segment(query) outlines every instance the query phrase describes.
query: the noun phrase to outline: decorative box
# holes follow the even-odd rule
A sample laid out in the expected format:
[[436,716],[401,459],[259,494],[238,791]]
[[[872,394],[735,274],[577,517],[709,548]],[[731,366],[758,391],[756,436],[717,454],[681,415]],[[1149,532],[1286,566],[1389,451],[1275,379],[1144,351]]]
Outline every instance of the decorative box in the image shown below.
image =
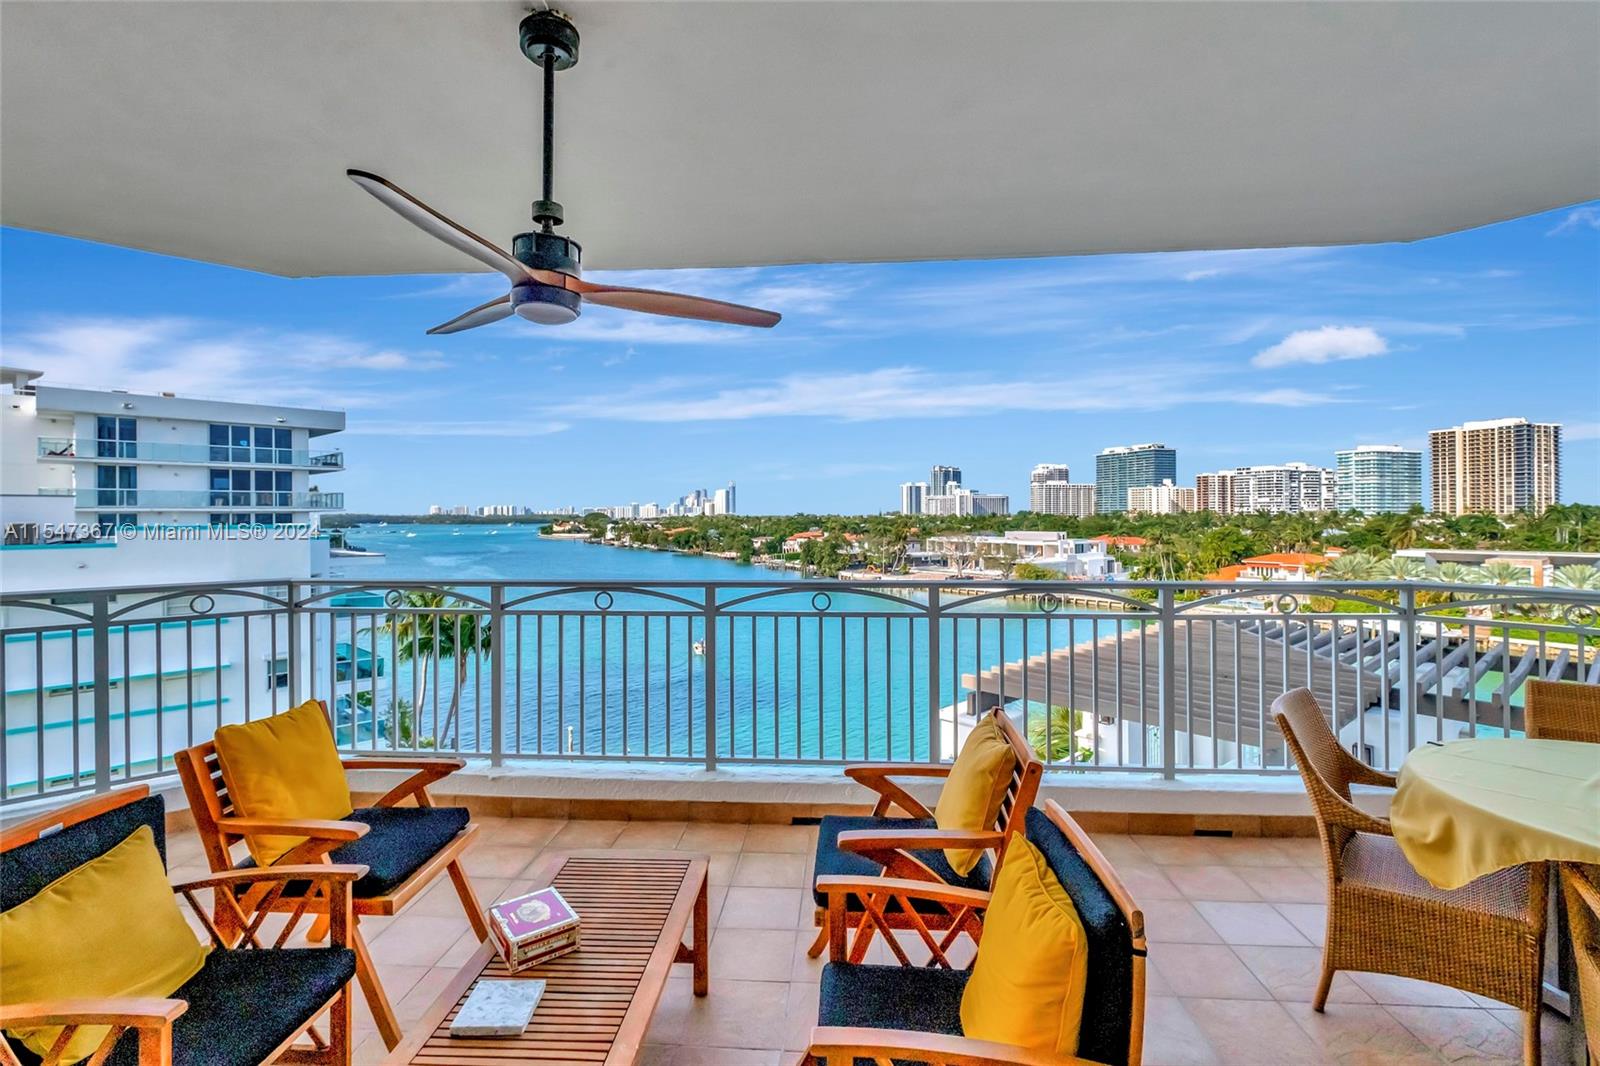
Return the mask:
[[548,887],[489,907],[491,934],[498,950],[510,971],[519,972],[575,950],[579,945],[580,918],[554,887]]

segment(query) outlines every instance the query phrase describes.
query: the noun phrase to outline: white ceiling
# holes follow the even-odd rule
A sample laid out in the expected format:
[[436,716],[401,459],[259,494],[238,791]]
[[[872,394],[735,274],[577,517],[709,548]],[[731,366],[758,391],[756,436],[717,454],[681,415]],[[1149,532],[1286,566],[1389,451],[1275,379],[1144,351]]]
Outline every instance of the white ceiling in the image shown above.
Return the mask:
[[[1409,240],[1600,197],[1600,3],[1262,3],[574,2],[568,6],[584,37],[580,65],[558,77],[557,194],[590,269],[1015,256]],[[9,3],[0,5],[0,218],[4,223],[293,276],[477,270],[475,262],[409,228],[342,176],[352,165],[382,174],[461,222],[508,246],[537,194],[538,72],[517,50],[516,26],[527,4],[500,2]]]

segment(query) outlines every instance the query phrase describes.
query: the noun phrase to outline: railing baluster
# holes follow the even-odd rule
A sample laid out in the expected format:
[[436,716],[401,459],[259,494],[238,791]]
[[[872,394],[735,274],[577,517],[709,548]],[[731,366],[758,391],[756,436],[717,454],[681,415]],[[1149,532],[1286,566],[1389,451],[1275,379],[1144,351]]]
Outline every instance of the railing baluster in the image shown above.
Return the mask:
[[[507,651],[505,644],[506,632],[504,608],[504,587],[496,582],[490,589],[489,633],[491,641],[490,720],[491,739],[490,750],[491,766],[502,766],[504,750],[504,710],[505,658]],[[518,673],[520,676],[520,625],[518,639]]]
[[[92,629],[94,682],[93,710],[94,758],[94,791],[107,792],[111,785],[110,666],[109,593],[101,592],[94,596]],[[74,646],[74,690],[76,703],[76,668],[77,652]],[[40,736],[41,752],[43,747],[43,724],[41,707]],[[37,683],[42,690],[44,681],[42,674],[37,678]],[[125,678],[130,672],[125,666],[123,671]],[[42,790],[44,781],[41,773],[40,784]],[[79,731],[74,723],[74,736]],[[0,699],[4,698],[0,689]]]

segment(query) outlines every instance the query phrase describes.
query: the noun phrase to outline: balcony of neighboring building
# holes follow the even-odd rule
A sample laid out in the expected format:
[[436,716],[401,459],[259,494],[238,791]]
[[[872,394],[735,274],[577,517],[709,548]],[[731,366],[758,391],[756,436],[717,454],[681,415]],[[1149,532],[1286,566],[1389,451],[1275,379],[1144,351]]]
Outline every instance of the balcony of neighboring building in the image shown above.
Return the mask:
[[249,509],[255,511],[270,509],[277,511],[336,511],[344,509],[344,494],[340,492],[308,491],[192,490],[173,490],[130,488],[89,488],[74,489],[78,510],[113,509],[136,511],[200,511],[211,512]]
[[344,470],[344,457],[342,451],[314,452],[306,449],[204,444],[158,443],[136,441],[79,439],[60,437],[39,437],[37,446],[39,458],[43,460],[101,463],[111,461],[122,463],[211,466],[221,464],[232,466],[262,466],[330,472]]

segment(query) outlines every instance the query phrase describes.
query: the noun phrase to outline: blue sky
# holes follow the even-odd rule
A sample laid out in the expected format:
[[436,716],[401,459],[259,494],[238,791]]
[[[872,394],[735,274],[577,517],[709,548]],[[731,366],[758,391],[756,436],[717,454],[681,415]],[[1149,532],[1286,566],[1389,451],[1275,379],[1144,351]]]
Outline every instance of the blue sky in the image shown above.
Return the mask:
[[435,503],[600,504],[669,499],[691,488],[738,482],[741,511],[869,512],[896,507],[899,482],[924,479],[934,462],[962,466],[969,487],[1008,492],[1022,505],[1033,463],[1067,461],[1076,480],[1092,480],[1097,449],[1158,439],[1178,449],[1180,477],[1243,464],[1298,460],[1332,466],[1334,449],[1367,442],[1425,447],[1427,430],[1467,420],[1514,416],[1565,423],[1564,499],[1600,502],[1600,205],[1589,204],[1406,245],[1106,256],[1062,259],[618,273],[591,276],[770,306],[786,316],[773,332],[679,322],[590,306],[575,325],[547,330],[516,319],[455,336],[425,337],[425,329],[505,290],[499,275],[290,280],[14,230],[0,231],[0,354],[8,364],[44,369],[56,381],[345,408],[347,472],[322,479],[321,488],[344,490],[351,510],[411,512]]

